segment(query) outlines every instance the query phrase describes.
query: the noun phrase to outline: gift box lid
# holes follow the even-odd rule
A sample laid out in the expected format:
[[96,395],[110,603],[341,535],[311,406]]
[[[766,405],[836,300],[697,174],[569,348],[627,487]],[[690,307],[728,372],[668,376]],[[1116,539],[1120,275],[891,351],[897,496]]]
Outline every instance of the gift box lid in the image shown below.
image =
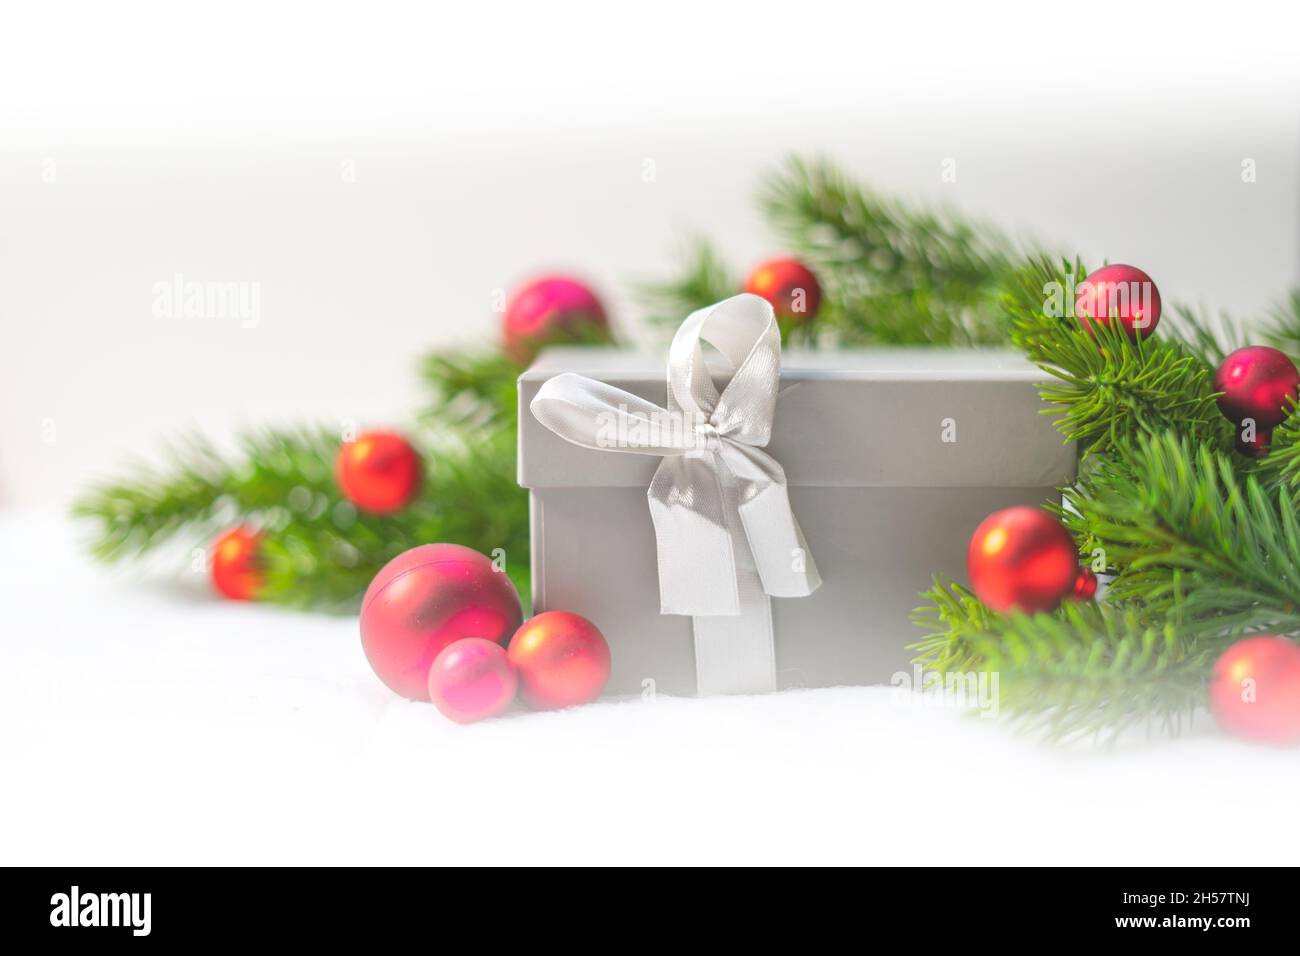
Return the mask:
[[[768,452],[783,466],[790,486],[1042,487],[1070,482],[1076,472],[1076,451],[1053,426],[1035,386],[1048,376],[1017,353],[1012,351],[890,348],[871,350],[786,351],[783,355],[780,389]],[[583,448],[558,437],[534,418],[528,407],[543,382],[562,372],[573,372],[614,385],[663,407],[666,394],[665,355],[610,348],[560,347],[546,350],[519,378],[518,479],[525,488],[647,486],[659,462],[658,456]],[[731,373],[715,354],[709,367],[719,388],[724,387]]]

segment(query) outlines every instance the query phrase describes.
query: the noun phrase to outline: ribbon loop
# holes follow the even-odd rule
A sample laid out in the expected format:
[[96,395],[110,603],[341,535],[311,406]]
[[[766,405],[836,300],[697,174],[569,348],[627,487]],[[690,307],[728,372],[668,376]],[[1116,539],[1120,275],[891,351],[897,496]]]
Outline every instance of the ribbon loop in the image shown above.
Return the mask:
[[[698,677],[701,691],[770,689],[774,685],[771,622],[767,596],[794,597],[810,595],[822,582],[792,510],[783,468],[761,448],[769,442],[780,378],[780,335],[772,305],[759,297],[743,293],[691,314],[680,326],[669,349],[666,409],[623,390],[573,373],[560,374],[544,383],[529,406],[533,415],[549,429],[569,441],[587,448],[658,455],[663,458],[646,493],[657,539],[661,613],[695,616],[698,666],[703,669],[706,660],[724,660],[744,673]],[[702,345],[706,341],[716,347],[731,368],[730,379],[720,393],[708,370]],[[702,627],[704,618],[739,617],[735,625]],[[705,632],[718,636],[715,648],[700,647]]]

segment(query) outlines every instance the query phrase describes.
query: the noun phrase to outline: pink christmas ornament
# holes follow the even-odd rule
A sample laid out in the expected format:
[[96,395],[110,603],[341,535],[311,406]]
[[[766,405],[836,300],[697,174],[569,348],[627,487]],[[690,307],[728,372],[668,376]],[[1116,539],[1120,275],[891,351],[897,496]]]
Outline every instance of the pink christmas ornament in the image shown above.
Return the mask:
[[469,723],[500,715],[509,708],[514,699],[517,687],[517,677],[515,669],[508,659],[506,651],[501,645],[481,638],[464,638],[448,645],[436,657],[429,671],[428,680],[428,696],[443,715],[459,723]]
[[415,700],[429,700],[429,672],[434,660],[445,647],[463,638],[481,638],[505,644],[523,620],[518,594],[506,574],[496,569],[487,557],[467,547],[451,544],[430,544],[411,549],[390,561],[375,577],[365,595],[359,620],[364,653],[377,676],[396,693]]

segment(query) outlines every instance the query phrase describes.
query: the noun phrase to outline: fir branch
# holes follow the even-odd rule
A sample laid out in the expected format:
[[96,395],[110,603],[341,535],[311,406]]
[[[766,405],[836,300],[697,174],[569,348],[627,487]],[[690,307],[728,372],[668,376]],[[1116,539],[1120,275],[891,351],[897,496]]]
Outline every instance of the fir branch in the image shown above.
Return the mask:
[[1268,322],[1263,331],[1263,338],[1266,343],[1286,353],[1293,358],[1300,356],[1300,286],[1291,290],[1284,300],[1271,310]]
[[1014,343],[1055,379],[1041,386],[1040,395],[1056,411],[1056,426],[1068,440],[1077,442],[1083,454],[1108,454],[1142,434],[1156,434],[1174,428],[1195,439],[1225,448],[1231,441],[1231,428],[1215,408],[1211,368],[1182,342],[1153,336],[1131,343],[1118,321],[1085,327],[1073,313],[1073,291],[1088,275],[1081,264],[1036,257],[1021,267],[1004,291],[1003,304],[1012,321]]
[[792,160],[765,184],[760,201],[772,227],[818,276],[828,300],[819,323],[845,344],[915,344],[960,345],[998,344],[1007,341],[1007,328],[997,308],[997,289],[1012,264],[1013,244],[994,230],[965,222],[953,216],[888,201],[854,182],[828,162]]
[[1032,730],[1058,742],[1088,736],[1115,736],[1136,724],[1176,732],[1202,702],[1211,665],[1225,641],[1185,625],[1176,614],[1148,619],[1134,609],[1071,602],[1053,614],[999,616],[992,613],[960,585],[937,581],[923,596],[933,603],[917,611],[916,621],[934,633],[912,648],[919,652],[916,662],[942,678],[976,671],[997,676],[998,705]]
[[1234,460],[1183,435],[1173,433],[1143,438],[1083,476],[1077,486],[1066,490],[1063,518],[1087,549],[1102,548],[1107,565],[1119,571],[1109,590],[1110,600],[1138,602],[1153,613],[1174,612],[1222,632],[1250,629],[1290,634],[1300,629],[1300,534],[1295,497],[1285,488],[1268,491],[1254,475],[1239,476]]
[[502,548],[508,572],[526,596],[529,558],[527,496],[515,480],[513,428],[443,435],[423,448],[425,471],[421,490],[413,502],[394,516],[360,514],[340,493],[331,473],[340,438],[330,429],[259,430],[243,438],[239,454],[223,457],[208,441],[194,437],[177,445],[169,465],[159,469],[138,465],[120,480],[95,488],[74,505],[73,515],[97,526],[91,553],[108,562],[139,555],[177,538],[202,546],[224,525],[243,520],[267,532],[262,548],[267,584],[258,597],[279,604],[335,610],[354,609],[365,588],[384,563],[412,546],[437,541],[464,544],[486,553]]

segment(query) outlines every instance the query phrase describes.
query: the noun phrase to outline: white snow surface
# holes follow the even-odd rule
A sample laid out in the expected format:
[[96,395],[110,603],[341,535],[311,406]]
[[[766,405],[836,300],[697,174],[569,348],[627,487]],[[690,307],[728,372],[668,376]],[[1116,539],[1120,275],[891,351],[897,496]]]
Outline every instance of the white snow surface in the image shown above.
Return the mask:
[[1300,828],[1293,810],[1300,790],[1300,751],[1255,746],[1226,738],[1204,717],[1182,738],[1135,736],[1111,748],[1056,748],[1018,734],[1006,723],[903,702],[888,687],[849,687],[749,697],[612,701],[555,713],[520,713],[468,727],[446,722],[431,705],[400,701],[372,676],[362,655],[355,620],[221,601],[210,596],[200,574],[169,582],[106,570],[83,558],[73,526],[49,513],[0,513],[0,590],[6,622],[0,632],[0,863],[64,865],[179,864],[696,864],[838,863],[951,864],[1294,864],[1300,857]]

